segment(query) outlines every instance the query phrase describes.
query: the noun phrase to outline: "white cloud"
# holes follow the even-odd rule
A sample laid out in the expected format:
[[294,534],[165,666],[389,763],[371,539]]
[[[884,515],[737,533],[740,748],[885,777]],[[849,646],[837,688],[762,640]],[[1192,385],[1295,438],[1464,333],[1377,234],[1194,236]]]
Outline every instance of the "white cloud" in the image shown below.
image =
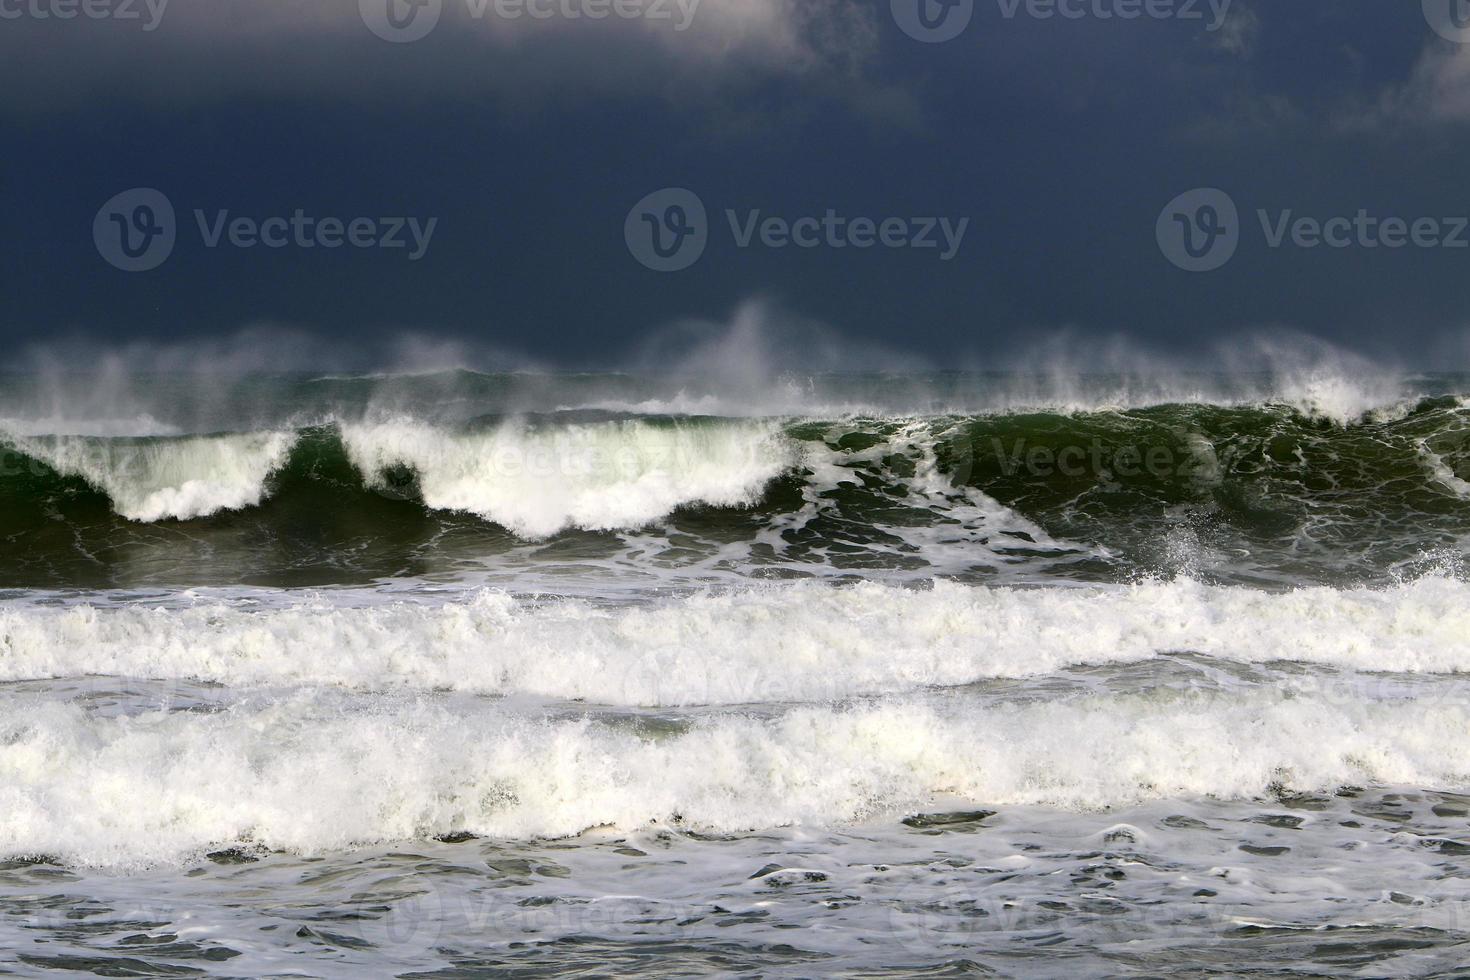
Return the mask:
[[1375,128],[1397,125],[1470,124],[1470,45],[1456,44],[1436,39],[1428,44],[1406,82],[1386,88],[1370,106],[1348,113],[1344,121],[1345,128]]
[[1458,44],[1443,44],[1435,42],[1425,53],[1416,67],[1408,84],[1402,92],[1405,111],[1434,121],[1463,122],[1470,121],[1470,46]]
[[1221,50],[1241,58],[1249,58],[1253,53],[1256,41],[1260,31],[1260,21],[1254,11],[1243,3],[1236,2],[1225,17],[1219,29],[1212,36],[1213,44]]

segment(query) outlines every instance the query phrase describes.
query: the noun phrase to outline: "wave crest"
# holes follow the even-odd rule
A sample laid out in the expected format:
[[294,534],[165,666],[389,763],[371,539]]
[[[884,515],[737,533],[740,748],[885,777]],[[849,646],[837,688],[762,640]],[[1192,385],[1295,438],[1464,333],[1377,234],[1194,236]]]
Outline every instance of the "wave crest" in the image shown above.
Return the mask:
[[258,505],[266,495],[266,479],[286,462],[297,438],[296,433],[262,432],[143,440],[61,436],[24,437],[13,440],[18,449],[64,476],[77,477],[107,494],[118,514],[132,521],[154,522],[166,519],[185,520]]
[[737,423],[714,425],[654,424],[638,420],[537,428],[514,421],[487,432],[459,432],[409,421],[342,427],[343,440],[351,460],[373,486],[386,487],[386,473],[400,467],[414,472],[422,499],[430,508],[474,513],[528,539],[544,539],[566,529],[607,530],[640,528],[688,504],[733,507],[754,505],[769,482],[792,465],[797,453],[772,424]]

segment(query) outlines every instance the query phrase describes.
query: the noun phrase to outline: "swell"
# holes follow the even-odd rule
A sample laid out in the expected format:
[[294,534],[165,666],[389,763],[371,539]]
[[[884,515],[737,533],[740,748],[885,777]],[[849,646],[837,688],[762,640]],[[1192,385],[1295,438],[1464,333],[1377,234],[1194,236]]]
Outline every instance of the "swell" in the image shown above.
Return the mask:
[[146,438],[10,435],[0,472],[0,535],[28,545],[40,559],[85,555],[105,564],[125,541],[146,544],[172,527],[228,550],[244,541],[308,542],[308,549],[385,551],[398,544],[400,565],[411,550],[450,535],[460,542],[545,542],[569,535],[671,530],[713,548],[737,540],[779,550],[789,563],[917,568],[953,544],[941,565],[955,567],[961,538],[992,554],[1000,534],[1016,542],[1072,542],[1078,554],[1139,570],[1208,575],[1246,560],[1260,565],[1258,579],[1283,582],[1322,577],[1331,567],[1358,576],[1382,575],[1429,556],[1460,551],[1470,535],[1470,414],[1458,398],[1444,396],[1345,425],[1284,406],[1169,405],[1131,411],[824,419],[736,419],[629,416],[586,410],[544,416],[488,417],[453,425],[410,420],[336,423],[294,430]]
[[1263,580],[1284,583],[1306,578],[1322,580],[1334,566],[1351,576],[1379,574],[1462,552],[1469,537],[1470,415],[1459,398],[1439,398],[1346,426],[1282,406],[1238,408],[1184,406],[1075,416],[991,417],[968,423],[962,436],[945,443],[951,469],[965,482],[1031,518],[1060,538],[1106,544],[1141,568],[1201,575],[1244,562],[1258,564]]
[[325,425],[298,430],[169,437],[3,436],[4,464],[0,469],[0,495],[11,511],[73,505],[94,509],[103,502],[118,516],[134,522],[189,521],[259,506],[264,500],[307,491],[314,482],[356,494],[417,501],[429,509],[471,513],[531,538],[543,538],[570,527],[593,529],[640,526],[692,502],[735,507],[753,502],[766,484],[794,461],[770,424],[661,420],[605,420],[602,413],[568,413],[594,419],[540,427],[522,420],[485,420],[461,426],[436,426],[414,421]]

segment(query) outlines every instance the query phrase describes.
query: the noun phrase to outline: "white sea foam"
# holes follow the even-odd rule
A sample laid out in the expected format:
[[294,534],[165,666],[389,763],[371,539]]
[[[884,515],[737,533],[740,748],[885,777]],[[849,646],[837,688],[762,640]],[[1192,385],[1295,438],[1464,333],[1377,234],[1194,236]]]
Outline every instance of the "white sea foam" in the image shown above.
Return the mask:
[[797,453],[771,424],[679,426],[629,422],[582,424],[535,430],[514,422],[490,432],[458,432],[410,421],[343,426],[343,438],[350,456],[369,482],[380,481],[385,470],[402,465],[416,472],[424,502],[432,508],[474,513],[525,537],[539,540],[571,527],[596,530],[642,527],[685,505],[743,506],[755,503],[770,480],[792,465]]
[[1444,487],[1463,500],[1470,500],[1470,482],[1460,478],[1442,456],[1432,450],[1424,439],[1419,442],[1420,455],[1432,480]]
[[1416,404],[1419,399],[1405,396],[1404,387],[1397,377],[1383,373],[1373,374],[1316,368],[1299,372],[1293,372],[1274,380],[1272,386],[1265,390],[1263,400],[1280,401],[1307,415],[1325,417],[1343,425],[1369,416],[1375,421],[1388,421],[1405,416]]
[[[1105,547],[1056,540],[1039,525],[977,489],[965,485],[972,448],[966,436],[951,426],[948,433],[936,433],[930,421],[908,420],[868,448],[838,447],[848,433],[840,423],[827,425],[822,441],[802,445],[802,506],[771,518],[759,534],[757,547],[782,557],[785,568],[821,576],[844,566],[843,557],[850,554],[855,542],[832,537],[822,524],[847,520],[836,500],[838,489],[879,483],[901,489],[900,506],[873,509],[863,517],[870,532],[860,546],[871,555],[880,555],[894,567],[903,567],[921,555],[927,574],[965,574],[980,565],[1017,570],[1026,565],[1033,573],[1056,563],[1076,560],[1081,554],[1107,555]],[[956,459],[950,472],[940,470],[941,442]],[[901,475],[889,462],[897,457],[913,467],[907,476]],[[914,522],[911,511],[921,509],[928,512],[926,520]],[[866,425],[859,422],[851,432],[863,434]],[[1024,554],[1015,552],[1024,541]]]
[[1365,671],[1431,673],[1470,671],[1470,585],[1434,576],[1385,590],[1311,588],[1280,594],[1178,581],[1116,588],[1008,589],[937,583],[927,591],[867,584],[844,588],[798,583],[621,608],[575,599],[533,602],[486,590],[465,601],[437,605],[403,602],[353,608],[319,602],[250,612],[212,601],[185,609],[11,607],[0,612],[0,681],[96,675],[172,680],[194,679],[238,686],[337,685],[358,690],[454,690],[484,694],[524,694],[616,705],[664,706],[810,701],[1046,675],[1070,666],[1135,663],[1169,652],[1192,652],[1249,664],[1286,661]]
[[6,854],[53,854],[74,862],[116,866],[175,860],[237,840],[308,853],[464,830],[510,839],[574,834],[603,824],[627,829],[676,822],[697,830],[734,832],[796,824],[822,826],[893,817],[940,800],[1089,808],[1166,798],[1254,796],[1274,787],[1320,791],[1348,783],[1444,787],[1464,784],[1470,709],[1463,704],[1332,703],[1257,689],[1225,695],[1129,694],[987,707],[897,701],[850,709],[802,708],[770,719],[719,714],[670,735],[597,720],[526,716],[479,702],[467,707],[423,700],[351,702],[305,694],[269,704],[240,704],[217,713],[180,712],[154,719],[104,717],[71,704],[16,698],[0,721],[0,846]]
[[199,436],[139,441],[60,436],[14,438],[16,447],[64,475],[80,477],[109,496],[117,512],[130,520],[152,522],[167,519],[188,519],[259,504],[265,494],[265,480],[286,461],[297,436],[283,432],[262,432],[212,436]]

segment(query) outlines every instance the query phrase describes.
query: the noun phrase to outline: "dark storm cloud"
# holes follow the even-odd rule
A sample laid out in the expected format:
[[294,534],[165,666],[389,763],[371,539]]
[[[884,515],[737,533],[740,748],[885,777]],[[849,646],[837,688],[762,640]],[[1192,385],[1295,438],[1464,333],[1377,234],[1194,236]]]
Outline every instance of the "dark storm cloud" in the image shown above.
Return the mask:
[[[1448,234],[1470,207],[1460,176],[1470,134],[1470,48],[1413,4],[1082,0],[977,0],[965,28],[949,40],[924,42],[888,0],[540,0],[534,17],[514,0],[447,0],[386,19],[388,3],[132,1],[133,19],[100,0],[0,0],[0,188],[6,337],[27,343],[61,336],[168,341],[231,336],[253,322],[305,324],[326,346],[409,332],[447,344],[520,351],[537,361],[596,366],[641,346],[673,322],[722,319],[757,294],[859,347],[906,351],[935,363],[1024,348],[1060,329],[1202,350],[1280,324],[1363,350],[1422,345],[1461,358],[1469,255]],[[1224,190],[1239,217],[1212,272],[1183,272],[1160,246],[1165,204],[1198,187]],[[93,235],[131,229],[140,248],[153,224],[133,206],[98,215],[105,202],[134,187],[159,190],[175,214],[170,252],[151,271],[125,272],[103,260]],[[683,241],[666,208],[629,214],[664,188],[688,188],[706,215],[697,255],[679,272],[655,272],[641,263],[625,236],[663,230],[668,248]],[[957,250],[924,248],[924,229],[960,228]],[[424,247],[392,248],[395,220],[403,238],[435,221]],[[1380,230],[1439,228],[1397,247]],[[1198,247],[1218,243],[1203,220],[1191,226]],[[1321,241],[1351,220],[1346,246]]]
[[[462,0],[163,0],[0,0],[0,77],[6,81],[0,101],[10,112],[80,110],[93,103],[137,103],[174,111],[253,97],[379,106],[426,100],[492,101],[498,110],[515,109],[517,101],[556,94],[576,100],[620,95],[676,99],[695,96],[769,75],[798,77],[851,71],[872,53],[878,29],[875,9],[833,0]],[[90,3],[110,17],[80,14]]]

